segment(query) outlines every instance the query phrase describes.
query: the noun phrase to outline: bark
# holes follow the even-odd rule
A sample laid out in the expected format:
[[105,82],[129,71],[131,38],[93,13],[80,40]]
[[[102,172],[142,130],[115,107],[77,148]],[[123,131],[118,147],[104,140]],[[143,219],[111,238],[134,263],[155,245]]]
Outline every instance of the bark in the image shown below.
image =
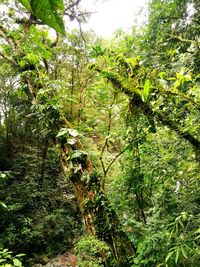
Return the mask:
[[73,116],[73,104],[74,90],[74,72],[72,69],[71,75],[71,79],[70,94],[70,99],[71,97],[70,104],[70,120],[72,120]]

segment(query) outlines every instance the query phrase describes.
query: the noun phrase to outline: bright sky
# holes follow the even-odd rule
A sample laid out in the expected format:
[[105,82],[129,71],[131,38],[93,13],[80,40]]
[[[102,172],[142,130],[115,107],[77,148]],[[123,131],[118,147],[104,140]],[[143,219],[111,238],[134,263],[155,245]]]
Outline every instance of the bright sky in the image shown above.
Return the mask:
[[95,0],[81,0],[81,6],[85,9],[96,13],[91,15],[91,17],[87,26],[83,26],[83,29],[87,29],[89,28],[93,29],[96,34],[101,36],[108,37],[112,35],[112,33],[116,31],[116,29],[121,28],[127,31],[132,26],[136,24],[140,24],[144,23],[147,19],[145,14],[147,14],[146,9],[147,11],[147,4],[148,0]]

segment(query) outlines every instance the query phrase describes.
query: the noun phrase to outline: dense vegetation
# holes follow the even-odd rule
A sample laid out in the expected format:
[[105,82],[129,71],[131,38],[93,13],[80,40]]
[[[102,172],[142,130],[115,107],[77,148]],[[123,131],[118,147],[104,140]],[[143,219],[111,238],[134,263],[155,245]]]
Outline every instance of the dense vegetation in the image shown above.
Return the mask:
[[[200,41],[200,4],[198,0],[151,0],[149,4],[149,19],[147,25],[139,28],[134,26],[130,34],[118,29],[110,41],[97,37],[93,32],[65,31],[63,19],[64,15],[82,22],[87,14],[79,9],[79,1],[25,0],[19,1],[1,0],[0,41],[0,204],[0,266],[27,266],[31,266],[36,263],[44,264],[55,255],[73,249],[82,267],[109,267],[114,266],[123,267],[174,267],[198,267],[200,260],[200,167],[200,115]],[[49,26],[57,30],[56,37],[49,37]]]

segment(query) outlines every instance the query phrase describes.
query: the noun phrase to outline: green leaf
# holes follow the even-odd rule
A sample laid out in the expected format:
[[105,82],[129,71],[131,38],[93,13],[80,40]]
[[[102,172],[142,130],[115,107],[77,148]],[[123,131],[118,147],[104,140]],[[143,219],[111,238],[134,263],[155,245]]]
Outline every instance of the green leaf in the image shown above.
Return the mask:
[[68,133],[68,129],[64,128],[61,128],[56,136],[56,137],[60,137],[67,134]]
[[149,79],[145,81],[142,94],[142,100],[145,104],[147,102],[149,94],[150,88],[150,80]]
[[183,246],[181,246],[181,250],[183,255],[187,260],[188,258],[186,252]]
[[74,152],[70,154],[69,158],[70,160],[78,158],[82,158],[84,156],[88,154],[84,151],[80,150],[75,150],[77,151],[72,151]]
[[6,204],[1,201],[0,202],[0,206],[1,206],[7,209],[7,208]]
[[177,264],[179,259],[180,251],[179,247],[178,249],[177,247],[176,252],[175,263]]
[[193,233],[196,234],[200,233],[200,228],[198,229]]
[[200,235],[198,235],[198,236],[193,239],[195,240],[200,239]]
[[63,0],[20,0],[21,3],[38,18],[41,19],[44,23],[53,28],[58,32],[64,35],[65,31],[65,30],[63,18],[64,12],[64,7]]
[[80,150],[76,151],[73,153],[72,154],[71,156],[70,154],[70,159],[80,158],[82,155],[82,151],[78,151]]
[[22,266],[22,265],[21,261],[15,258],[14,260],[13,258],[13,262],[14,266],[18,267]]
[[26,256],[26,254],[22,253],[18,254],[14,257],[21,257]]
[[165,72],[160,72],[158,76],[162,79],[163,78],[167,76],[167,73]]
[[169,252],[166,257],[165,261],[167,262],[171,256],[172,256],[175,251],[174,250],[170,252]]
[[44,1],[36,0],[32,0],[31,3],[32,11],[33,9],[34,14],[49,26],[53,28],[58,32],[63,34],[65,33],[65,29],[63,19],[64,9],[64,5],[62,0],[42,0]]
[[184,229],[184,226],[182,222],[183,221],[179,221],[180,226]]
[[143,243],[142,242],[138,244],[137,248],[137,252],[140,253],[143,249]]
[[5,253],[6,252],[11,253],[7,251],[9,250],[7,249],[5,249],[1,252]]
[[170,241],[172,237],[174,232],[175,228],[173,227],[169,237],[169,239]]
[[30,2],[29,0],[19,0],[19,2],[22,2],[20,3],[30,11],[32,11],[31,7]]

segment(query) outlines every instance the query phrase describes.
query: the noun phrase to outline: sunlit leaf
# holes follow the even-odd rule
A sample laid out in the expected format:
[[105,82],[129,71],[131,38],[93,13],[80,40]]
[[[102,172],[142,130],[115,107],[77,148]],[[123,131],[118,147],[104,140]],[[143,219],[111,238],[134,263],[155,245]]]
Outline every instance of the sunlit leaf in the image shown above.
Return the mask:
[[74,145],[76,142],[76,140],[71,138],[67,140],[67,143],[71,145]]
[[76,130],[69,128],[68,129],[69,136],[70,135],[74,137],[77,137],[78,136],[78,132]]
[[80,150],[77,150],[73,152],[69,157],[70,160],[78,158],[82,158],[84,156],[88,154],[84,151]]
[[65,128],[61,128],[56,136],[56,137],[60,137],[67,134],[68,132],[69,131]]
[[26,256],[26,254],[22,253],[18,254],[14,257],[21,257]]
[[180,249],[178,248],[177,247],[176,252],[175,261],[177,265],[178,262],[180,253]]
[[8,249],[4,249],[2,252],[3,253],[7,253],[5,252],[10,253],[12,252],[8,252]]
[[165,261],[167,262],[172,255],[173,255],[175,251],[174,250],[170,252],[169,252],[166,257]]
[[145,104],[147,102],[149,94],[150,88],[150,81],[148,78],[145,82],[143,89],[142,96],[142,100]]
[[13,262],[14,266],[18,267],[22,266],[22,265],[21,261],[15,258],[14,260],[13,258]]
[[25,7],[30,11],[32,11],[30,3],[30,0],[19,0],[19,2],[21,2],[24,7]]
[[63,23],[64,7],[63,0],[41,0],[43,1],[37,0],[19,0],[22,4],[38,18],[42,20],[44,23],[53,28],[58,32],[64,34],[65,32],[64,21]]
[[6,204],[1,201],[0,202],[0,206],[5,207],[3,208],[7,208]]
[[200,233],[200,228],[198,229],[193,233],[196,234]]

